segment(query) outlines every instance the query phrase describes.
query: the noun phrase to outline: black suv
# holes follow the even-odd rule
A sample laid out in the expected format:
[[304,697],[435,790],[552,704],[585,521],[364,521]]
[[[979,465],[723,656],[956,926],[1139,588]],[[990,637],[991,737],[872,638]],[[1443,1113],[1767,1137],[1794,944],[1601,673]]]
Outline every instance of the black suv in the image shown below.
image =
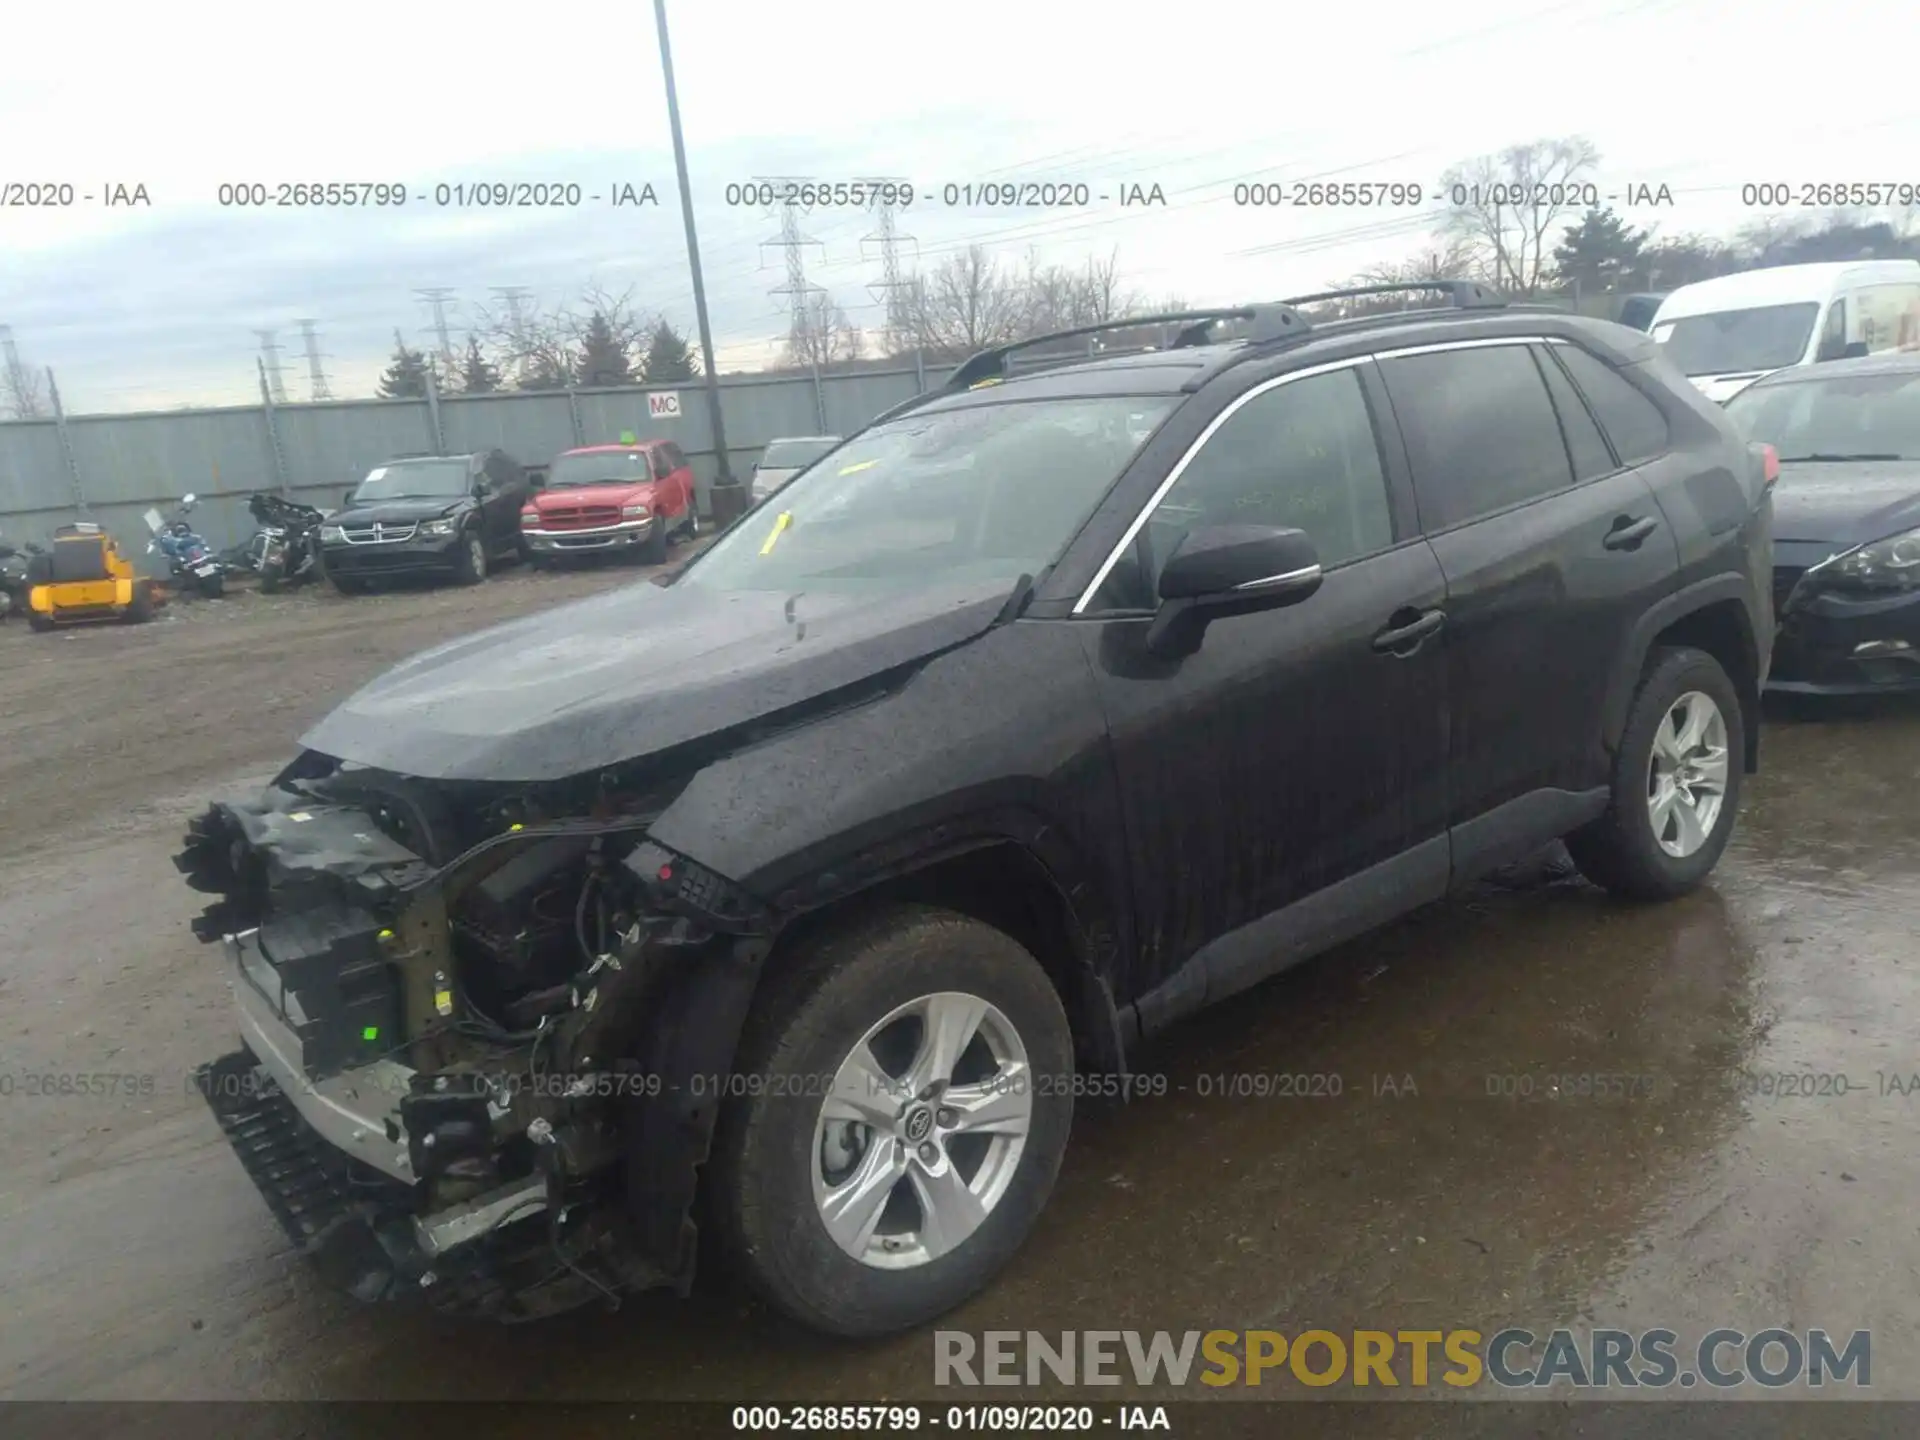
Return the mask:
[[1563,837],[1586,875],[1625,897],[1664,898],[1698,885],[1723,852],[1749,771],[1771,635],[1769,464],[1641,335],[1607,322],[1516,306],[1457,282],[1444,309],[1314,324],[1292,303],[1178,315],[1169,349],[1016,368],[1016,346],[969,360],[943,389],[882,416],[658,584],[643,582],[424,652],[346,700],[259,798],[214,805],[191,825],[178,867],[215,901],[194,928],[227,949],[244,1047],[202,1069],[200,1085],[246,1167],[297,1243],[354,1293],[524,1319],[629,1287],[688,1284],[701,1224],[772,1301],[812,1327],[859,1336],[923,1323],[982,1287],[1018,1248],[1054,1186],[1078,1093],[1124,1093],[1138,1043],[1178,1019]]
[[467,455],[404,457],[376,466],[346,495],[343,509],[326,517],[321,529],[323,571],[341,593],[359,593],[378,581],[405,576],[441,576],[475,584],[485,579],[494,562],[520,554],[520,512],[533,490],[524,468],[499,449]]

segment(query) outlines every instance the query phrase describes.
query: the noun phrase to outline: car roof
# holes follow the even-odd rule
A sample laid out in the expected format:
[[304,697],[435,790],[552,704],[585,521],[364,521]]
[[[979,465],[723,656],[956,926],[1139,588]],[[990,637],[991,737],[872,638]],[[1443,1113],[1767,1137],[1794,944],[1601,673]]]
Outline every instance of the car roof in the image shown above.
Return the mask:
[[1789,367],[1766,376],[1746,388],[1753,390],[1855,376],[1889,374],[1920,374],[1920,351],[1891,351],[1856,358]]
[[615,443],[575,447],[562,452],[562,456],[651,450],[669,442],[663,437],[655,437],[637,441],[631,445]]
[[1642,331],[1556,307],[1511,305],[1483,310],[1439,309],[1397,312],[1318,322],[1298,335],[1270,341],[1241,340],[1096,356],[983,382],[965,390],[927,401],[906,414],[963,409],[979,405],[1043,399],[1175,395],[1196,390],[1216,375],[1246,363],[1284,355],[1296,358],[1301,366],[1363,354],[1469,339],[1532,335],[1577,336],[1623,365],[1658,352],[1654,342]]
[[836,443],[844,437],[825,435],[807,435],[805,436],[779,436],[766,441],[766,445],[797,443]]
[[1732,309],[1822,299],[1845,280],[1920,281],[1920,262],[1909,260],[1824,262],[1766,267],[1718,277],[1675,288],[1667,297],[1657,318],[1661,321]]

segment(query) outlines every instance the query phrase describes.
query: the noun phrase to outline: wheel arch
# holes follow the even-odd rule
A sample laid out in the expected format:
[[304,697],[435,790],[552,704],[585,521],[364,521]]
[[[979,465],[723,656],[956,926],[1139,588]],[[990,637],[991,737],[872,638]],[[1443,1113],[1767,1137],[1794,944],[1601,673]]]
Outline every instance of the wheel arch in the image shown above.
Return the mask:
[[1619,745],[1633,699],[1653,653],[1659,648],[1688,645],[1712,655],[1727,673],[1741,699],[1744,771],[1749,774],[1757,772],[1760,742],[1760,691],[1763,672],[1762,649],[1753,628],[1750,589],[1744,577],[1728,573],[1683,588],[1649,609],[1638,621],[1610,679],[1603,722],[1603,742],[1611,754]]

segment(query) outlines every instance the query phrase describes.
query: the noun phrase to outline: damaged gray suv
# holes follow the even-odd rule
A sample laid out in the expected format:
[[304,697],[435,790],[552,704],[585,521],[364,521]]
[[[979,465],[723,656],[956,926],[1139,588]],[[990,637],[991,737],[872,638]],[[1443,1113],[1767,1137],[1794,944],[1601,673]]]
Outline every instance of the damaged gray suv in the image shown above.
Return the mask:
[[296,1245],[352,1294],[520,1321],[645,1287],[688,1288],[703,1237],[783,1312],[826,1332],[872,1336],[923,1323],[979,1291],[1019,1248],[1055,1185],[1077,1097],[1137,1093],[1128,1055],[1168,1024],[1563,837],[1584,874],[1622,896],[1657,900],[1699,885],[1721,856],[1758,753],[1757,698],[1769,663],[1772,460],[1626,328],[1516,306],[1460,281],[1438,309],[1318,323],[1291,302],[1170,317],[1167,349],[1096,357],[1053,338],[988,352],[839,446],[673,573],[442,645],[374,680],[319,723],[262,795],[216,803],[193,821],[176,864],[211,902],[194,929],[227,953],[242,1045],[197,1076],[235,1152]]

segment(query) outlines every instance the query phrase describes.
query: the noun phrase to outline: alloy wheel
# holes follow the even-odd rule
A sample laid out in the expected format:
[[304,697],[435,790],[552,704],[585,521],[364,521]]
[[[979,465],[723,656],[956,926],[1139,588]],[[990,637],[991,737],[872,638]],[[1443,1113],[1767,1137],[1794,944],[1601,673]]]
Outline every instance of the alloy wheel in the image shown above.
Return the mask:
[[825,1228],[843,1251],[875,1269],[906,1269],[930,1263],[968,1241],[1001,1201],[1017,1170],[1034,1115],[1026,1045],[1002,1011],[975,995],[950,991],[927,995],[897,1007],[869,1029],[839,1065],[816,1122],[811,1166],[814,1197]]
[[1717,704],[1706,694],[1691,690],[1677,698],[1662,717],[1654,733],[1648,767],[1647,806],[1656,841],[1667,855],[1683,860],[1705,845],[1720,817],[1727,787],[1729,758],[1725,720]]

